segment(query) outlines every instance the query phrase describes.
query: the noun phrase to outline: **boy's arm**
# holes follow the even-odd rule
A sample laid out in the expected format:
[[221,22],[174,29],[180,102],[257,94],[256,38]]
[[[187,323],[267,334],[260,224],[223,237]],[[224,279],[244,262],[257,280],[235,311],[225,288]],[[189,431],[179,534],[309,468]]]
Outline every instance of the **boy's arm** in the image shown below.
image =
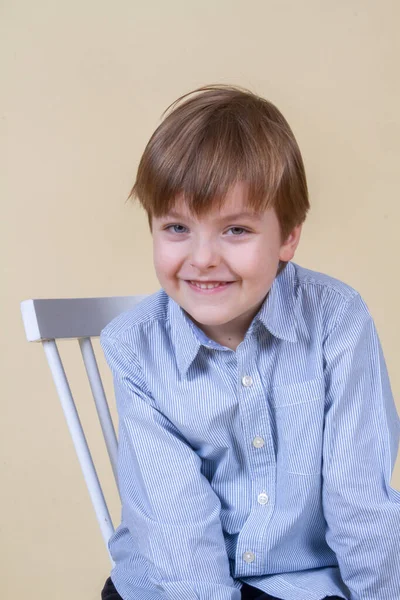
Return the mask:
[[399,421],[393,399],[381,346],[374,323],[362,298],[357,294],[349,302],[324,344],[327,412],[325,423],[323,461],[323,507],[327,525],[327,542],[336,554],[342,578],[350,590],[352,600],[393,600],[400,597],[400,493],[390,486],[391,477],[398,450],[399,432]]
[[160,598],[191,600],[239,600],[241,594],[230,575],[228,559],[220,519],[220,501],[201,471],[201,460],[170,421],[157,409],[145,383],[140,366],[131,349],[101,334],[101,345],[114,377],[114,385],[119,417],[119,485],[123,508],[124,521],[133,536],[135,553],[140,553],[149,566],[148,573],[154,573],[154,591],[160,590]]

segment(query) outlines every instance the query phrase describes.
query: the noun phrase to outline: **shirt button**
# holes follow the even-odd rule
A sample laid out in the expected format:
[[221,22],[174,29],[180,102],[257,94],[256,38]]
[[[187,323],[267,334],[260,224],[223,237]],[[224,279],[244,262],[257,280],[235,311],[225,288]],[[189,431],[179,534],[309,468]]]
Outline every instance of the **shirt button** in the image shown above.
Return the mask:
[[253,385],[253,380],[251,376],[247,375],[244,375],[242,379],[242,385],[246,387],[249,387]]
[[251,551],[246,551],[243,555],[243,560],[248,563],[250,563],[254,561],[255,559],[255,554]]
[[259,448],[263,447],[265,443],[262,437],[258,436],[257,436],[253,439],[253,443],[252,441],[254,447]]
[[264,492],[263,492],[258,495],[258,502],[262,505],[264,505],[268,503],[269,499],[268,495]]

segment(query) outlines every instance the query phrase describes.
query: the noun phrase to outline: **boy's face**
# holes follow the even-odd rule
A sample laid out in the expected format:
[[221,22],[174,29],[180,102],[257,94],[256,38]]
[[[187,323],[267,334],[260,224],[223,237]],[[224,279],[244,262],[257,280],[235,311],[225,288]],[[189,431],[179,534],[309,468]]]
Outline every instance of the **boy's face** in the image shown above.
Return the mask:
[[152,219],[154,262],[158,279],[165,292],[179,304],[210,338],[234,348],[243,338],[251,322],[267,295],[275,278],[280,261],[292,260],[300,238],[301,226],[296,227],[285,242],[281,244],[279,223],[274,209],[257,214],[251,213],[246,205],[247,190],[244,184],[238,183],[233,187],[220,211],[216,209],[199,219],[189,213],[184,203],[178,199],[172,213],[164,217]]

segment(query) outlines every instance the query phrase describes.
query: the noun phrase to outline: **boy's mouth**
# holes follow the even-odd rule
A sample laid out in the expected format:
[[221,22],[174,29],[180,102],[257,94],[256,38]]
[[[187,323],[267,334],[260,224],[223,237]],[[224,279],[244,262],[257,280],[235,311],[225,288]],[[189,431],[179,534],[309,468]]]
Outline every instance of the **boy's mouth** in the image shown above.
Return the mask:
[[204,282],[191,280],[186,282],[192,287],[190,288],[203,291],[223,290],[233,283],[233,281],[222,282],[224,281],[210,281]]

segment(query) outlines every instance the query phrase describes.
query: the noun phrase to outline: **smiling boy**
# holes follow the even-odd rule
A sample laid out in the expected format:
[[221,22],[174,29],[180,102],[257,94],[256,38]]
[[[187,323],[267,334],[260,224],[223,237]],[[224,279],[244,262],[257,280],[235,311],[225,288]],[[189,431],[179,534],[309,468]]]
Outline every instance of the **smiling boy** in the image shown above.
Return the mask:
[[113,375],[119,418],[119,484],[122,501],[122,520],[108,544],[116,565],[103,590],[102,600],[268,600],[320,600],[327,597],[354,600],[393,600],[400,598],[400,493],[389,485],[398,447],[399,423],[378,335],[365,302],[353,288],[328,276],[292,263],[309,206],[303,160],[291,129],[276,107],[248,91],[230,86],[207,86],[179,99],[151,138],[141,159],[133,192],[147,212],[153,238],[155,271],[163,289],[113,320],[101,333],[101,344]]
[[158,279],[165,292],[179,304],[208,337],[224,346],[235,350],[244,337],[251,322],[264,300],[275,278],[280,260],[287,262],[293,257],[300,237],[301,225],[295,228],[284,244],[281,243],[279,222],[274,210],[270,208],[260,213],[248,210],[246,185],[241,182],[235,184],[227,194],[221,211],[217,207],[209,211],[200,221],[192,216],[184,202],[178,199],[174,210],[165,217],[154,217],[152,224],[154,248],[154,263]]

